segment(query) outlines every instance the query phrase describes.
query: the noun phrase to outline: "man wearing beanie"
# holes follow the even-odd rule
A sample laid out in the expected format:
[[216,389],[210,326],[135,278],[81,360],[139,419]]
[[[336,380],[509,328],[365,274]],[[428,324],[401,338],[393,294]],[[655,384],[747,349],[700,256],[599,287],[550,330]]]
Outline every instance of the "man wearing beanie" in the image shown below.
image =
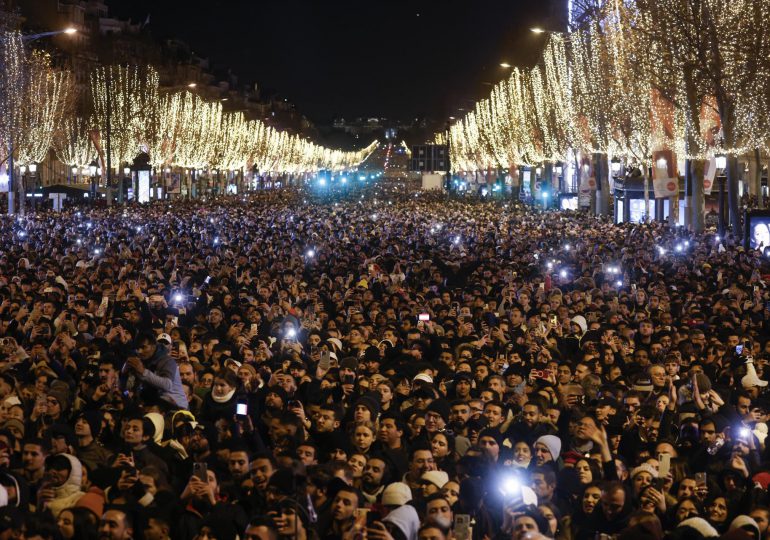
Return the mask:
[[540,437],[535,441],[534,448],[534,461],[538,466],[542,466],[548,464],[555,467],[559,457],[561,449],[561,440],[556,435],[545,435]]
[[438,431],[443,431],[449,421],[450,407],[449,403],[443,399],[438,399],[431,402],[428,406],[425,413],[425,431],[430,435]]
[[373,393],[365,394],[358,399],[354,408],[354,419],[356,423],[361,422],[376,422],[379,415],[380,407],[379,398],[380,394],[375,392]]

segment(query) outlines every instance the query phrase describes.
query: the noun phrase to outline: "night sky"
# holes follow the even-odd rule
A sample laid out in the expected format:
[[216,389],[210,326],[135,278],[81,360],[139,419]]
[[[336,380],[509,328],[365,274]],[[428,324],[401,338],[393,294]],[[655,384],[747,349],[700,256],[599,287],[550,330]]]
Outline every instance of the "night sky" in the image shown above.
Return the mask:
[[216,70],[223,72],[229,67],[242,83],[256,82],[297,104],[298,110],[317,123],[329,123],[333,117],[381,116],[405,120],[418,116],[440,119],[463,114],[456,110],[489,93],[489,84],[499,81],[506,73],[498,64],[503,61],[529,66],[538,56],[544,39],[527,30],[534,25],[550,25],[548,1],[536,0],[413,0],[409,1],[251,0],[225,0],[218,2],[195,0],[106,0],[113,16],[144,21],[149,13],[151,30],[156,37],[176,37],[190,44],[194,52],[209,59]]

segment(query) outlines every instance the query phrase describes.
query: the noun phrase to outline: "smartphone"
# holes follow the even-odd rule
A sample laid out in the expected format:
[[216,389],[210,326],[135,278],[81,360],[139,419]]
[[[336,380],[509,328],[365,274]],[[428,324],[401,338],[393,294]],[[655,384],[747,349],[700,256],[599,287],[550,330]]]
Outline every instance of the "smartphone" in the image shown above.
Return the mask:
[[246,402],[242,402],[238,401],[236,405],[236,416],[240,417],[244,417],[248,415],[248,405]]
[[366,519],[366,524],[367,528],[371,528],[375,525],[374,524],[380,521],[380,516],[375,512],[371,510],[367,512]]
[[667,453],[662,453],[658,455],[659,467],[659,479],[664,480],[670,472],[671,468],[671,455]]
[[330,369],[330,365],[331,359],[329,350],[322,350],[321,352],[319,364],[320,369],[324,371],[328,371]]
[[197,477],[202,481],[208,483],[208,478],[207,471],[208,473],[207,463],[203,462],[197,462],[193,464],[193,476]]
[[558,317],[557,315],[553,315],[551,318],[551,323],[553,326],[557,326],[558,324]]
[[430,321],[430,315],[427,313],[420,313],[418,319],[419,317],[419,321],[423,322]]
[[744,346],[742,345],[737,345],[735,348],[735,354],[740,356],[741,355],[743,354]]
[[696,487],[699,488],[705,488],[707,485],[707,473],[705,472],[699,472],[694,475],[696,483]]
[[256,334],[258,331],[258,324],[256,323],[252,323],[250,327],[250,329],[251,333]]
[[453,528],[455,540],[471,540],[470,515],[466,514],[456,514],[454,521],[454,528]]
[[368,509],[363,508],[359,508],[355,510],[355,524],[359,527],[363,528],[366,527],[367,519]]
[[540,290],[543,291],[545,290],[545,283],[543,282],[542,281],[539,285]]
[[208,275],[204,281],[204,285],[208,285],[210,282],[211,278],[210,274],[209,277]]

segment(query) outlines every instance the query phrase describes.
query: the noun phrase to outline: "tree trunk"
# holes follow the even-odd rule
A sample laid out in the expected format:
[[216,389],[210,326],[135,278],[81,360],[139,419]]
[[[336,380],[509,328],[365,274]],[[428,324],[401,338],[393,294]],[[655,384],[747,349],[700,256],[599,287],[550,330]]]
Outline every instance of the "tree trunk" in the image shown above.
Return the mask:
[[650,212],[649,181],[649,170],[647,166],[643,164],[642,169],[644,189],[644,199],[645,203],[644,208],[643,220],[645,223],[650,221]]
[[690,200],[691,205],[689,209],[690,213],[690,229],[696,233],[702,233],[705,228],[705,198],[703,182],[705,168],[705,164],[704,160],[689,160],[688,174],[690,175],[692,195]]
[[25,216],[26,212],[25,204],[26,202],[26,174],[22,174],[20,178],[18,184],[19,213],[20,216]]
[[609,166],[606,154],[595,153],[594,156],[594,170],[597,189],[596,197],[597,201],[596,212],[597,215],[609,215]]
[[763,200],[761,183],[762,175],[762,164],[760,152],[758,148],[754,150],[753,156],[753,160],[750,161],[750,169],[752,169],[752,193],[756,195],[758,208],[763,208],[762,204]]
[[739,207],[739,183],[738,156],[734,155],[727,155],[727,166],[726,170],[729,214],[729,227],[731,228],[733,235],[741,235]]

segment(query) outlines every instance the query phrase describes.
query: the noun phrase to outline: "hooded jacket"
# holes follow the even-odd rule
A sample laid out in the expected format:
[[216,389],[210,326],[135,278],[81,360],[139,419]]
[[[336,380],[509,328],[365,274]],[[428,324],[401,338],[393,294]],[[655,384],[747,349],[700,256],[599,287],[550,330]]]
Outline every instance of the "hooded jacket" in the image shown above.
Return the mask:
[[69,454],[62,454],[70,461],[71,470],[67,480],[60,486],[54,488],[54,498],[48,504],[48,508],[51,512],[54,518],[57,518],[60,512],[65,509],[74,506],[77,502],[85,493],[81,490],[82,476],[82,466],[79,460],[75,457]]

